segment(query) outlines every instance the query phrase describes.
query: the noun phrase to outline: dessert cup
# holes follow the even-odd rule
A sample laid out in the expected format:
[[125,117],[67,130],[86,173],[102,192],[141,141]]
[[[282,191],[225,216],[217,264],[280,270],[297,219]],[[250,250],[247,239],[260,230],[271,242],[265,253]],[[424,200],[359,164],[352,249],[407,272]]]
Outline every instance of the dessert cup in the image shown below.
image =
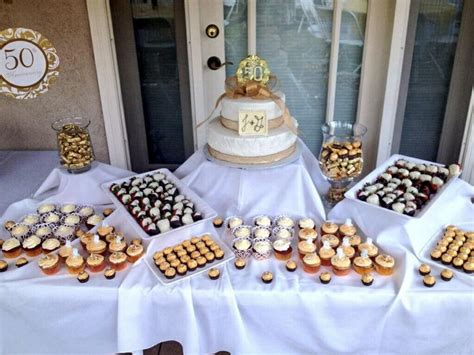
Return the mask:
[[260,215],[253,218],[253,224],[256,226],[262,227],[269,228],[272,226],[272,220],[269,216],[265,215]]
[[109,243],[108,248],[109,253],[118,252],[125,252],[125,251],[127,248],[127,244],[120,235],[116,235],[114,239]]
[[304,256],[308,254],[312,254],[312,253],[316,252],[316,246],[313,242],[312,238],[309,238],[305,240],[298,243],[298,251],[300,259],[303,260]]
[[92,254],[86,259],[86,263],[88,268],[91,272],[100,272],[105,269],[106,264],[104,255],[98,254]]
[[321,241],[323,244],[325,240],[326,241],[328,242],[330,247],[334,249],[335,249],[339,246],[340,242],[340,240],[336,235],[330,234],[325,234],[325,235],[321,237]]
[[394,269],[395,265],[395,260],[392,256],[386,255],[378,255],[375,259],[375,268],[377,272],[381,275],[389,275],[393,274]]
[[263,238],[258,238],[253,241],[253,249],[252,247],[253,256],[258,260],[262,260],[267,259],[270,257],[272,249],[272,244],[271,244],[269,239]]
[[278,239],[273,242],[273,248],[276,259],[281,260],[287,260],[291,258],[292,252],[291,241],[287,239]]
[[66,259],[65,263],[67,267],[67,269],[70,274],[76,275],[83,271],[85,267],[85,263],[84,259],[79,253],[77,248],[73,248],[72,254]]
[[350,271],[351,260],[345,255],[343,249],[338,247],[336,255],[334,255],[331,259],[331,263],[333,270],[334,274],[338,276],[342,276],[347,275]]
[[237,238],[233,240],[232,247],[236,258],[246,259],[251,256],[252,252],[252,248],[251,250],[252,244],[250,238]]
[[335,255],[335,251],[334,250],[330,245],[328,241],[324,241],[322,246],[319,251],[319,256],[321,260],[321,265],[326,266],[331,266],[331,258]]
[[289,229],[293,229],[294,227],[294,222],[290,217],[283,215],[281,215],[276,217],[274,223],[276,227],[286,228]]
[[283,239],[283,238],[291,240],[294,236],[294,229],[290,229],[282,227],[275,227],[272,232],[273,235],[275,239]]
[[320,270],[321,261],[317,254],[316,253],[312,253],[304,256],[303,261],[303,270],[308,273],[316,273]]
[[362,252],[363,250],[367,250],[368,256],[374,260],[375,258],[378,254],[378,249],[373,243],[373,242],[372,238],[367,238],[366,242],[365,243],[361,243],[358,247],[359,252]]
[[60,263],[58,255],[54,254],[49,254],[43,256],[39,259],[38,264],[43,273],[47,275],[52,275],[57,273],[60,269]]

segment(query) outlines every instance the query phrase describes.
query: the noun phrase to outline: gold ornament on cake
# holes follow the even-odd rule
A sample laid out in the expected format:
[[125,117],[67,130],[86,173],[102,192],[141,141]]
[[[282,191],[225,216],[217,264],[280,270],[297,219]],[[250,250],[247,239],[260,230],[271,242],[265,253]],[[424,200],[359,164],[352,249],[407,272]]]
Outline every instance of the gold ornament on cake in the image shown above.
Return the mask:
[[242,60],[239,64],[236,74],[237,80],[239,85],[243,85],[250,81],[255,81],[265,86],[270,79],[270,70],[266,61],[258,56],[256,55],[250,55]]

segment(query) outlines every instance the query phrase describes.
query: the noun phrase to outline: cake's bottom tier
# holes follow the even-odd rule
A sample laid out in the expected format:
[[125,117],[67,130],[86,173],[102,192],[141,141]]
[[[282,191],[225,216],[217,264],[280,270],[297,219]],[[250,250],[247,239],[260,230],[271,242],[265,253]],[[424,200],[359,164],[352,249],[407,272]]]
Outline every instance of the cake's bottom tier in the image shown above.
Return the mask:
[[[209,123],[208,132],[208,137],[209,153],[217,159],[239,164],[267,164],[281,160],[293,154],[296,148],[296,142],[297,136],[285,125],[269,131],[267,136],[239,136],[237,132],[224,127],[220,122],[218,118]],[[294,120],[295,127],[298,123]]]

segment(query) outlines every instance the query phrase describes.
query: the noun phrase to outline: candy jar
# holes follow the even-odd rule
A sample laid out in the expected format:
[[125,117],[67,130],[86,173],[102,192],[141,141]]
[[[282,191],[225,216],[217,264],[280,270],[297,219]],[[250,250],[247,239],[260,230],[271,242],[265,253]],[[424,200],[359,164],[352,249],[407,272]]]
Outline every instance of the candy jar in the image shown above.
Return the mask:
[[87,171],[90,169],[92,163],[95,159],[94,153],[88,128],[90,124],[90,120],[79,117],[72,118],[66,118],[57,120],[52,124],[52,128],[56,131],[57,135],[58,148],[60,159],[60,164],[64,167],[71,173],[79,173]]
[[323,142],[319,157],[319,162],[321,170],[323,174],[331,186],[324,200],[327,207],[332,208],[335,204],[343,199],[349,184],[362,173],[363,165],[363,146],[362,139],[368,129],[364,126],[357,123],[351,123],[340,121],[333,121],[322,126],[323,138]]

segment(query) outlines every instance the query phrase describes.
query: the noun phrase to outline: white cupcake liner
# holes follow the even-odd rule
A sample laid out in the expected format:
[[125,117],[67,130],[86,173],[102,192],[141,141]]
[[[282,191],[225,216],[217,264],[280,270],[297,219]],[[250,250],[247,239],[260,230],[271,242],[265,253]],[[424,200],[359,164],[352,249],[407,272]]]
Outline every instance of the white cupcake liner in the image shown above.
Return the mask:
[[[290,228],[280,227],[274,227],[272,231],[272,235],[275,240],[278,239],[287,239],[291,240],[293,239],[295,235],[295,231],[294,228]],[[290,237],[286,238],[284,237],[278,236],[278,232],[282,230],[286,230],[290,233]]]
[[250,238],[252,237],[252,226],[248,225],[241,225],[237,227],[236,227],[231,230],[234,239],[235,238],[246,238],[248,237],[240,237],[235,235],[236,232],[241,229],[248,229],[249,233],[248,238]]
[[[38,206],[36,210],[36,213],[41,216],[48,213],[52,212],[56,212],[58,207],[56,204],[52,203],[44,202],[46,203],[42,203],[39,205]],[[38,212],[40,211],[38,210],[40,206],[45,205],[50,205],[48,204],[54,205],[54,210],[52,211],[42,213]]]
[[[61,217],[60,224],[69,226],[74,227],[78,227],[83,221],[82,217],[77,213],[69,213],[71,214],[66,214]],[[78,222],[74,224],[66,223],[66,221],[65,221],[68,216],[73,216],[71,215],[75,215],[79,217],[79,221]]]
[[[57,207],[57,212],[58,212],[63,215],[71,214],[72,213],[76,213],[78,209],[79,206],[77,204],[70,202],[72,203],[63,203],[58,206]],[[67,205],[75,205],[75,209],[72,211],[67,213],[62,211],[62,208]]]
[[273,225],[276,227],[280,227],[288,229],[290,229],[290,227],[279,226],[278,223],[280,219],[287,218],[291,219],[293,223],[293,226],[291,227],[293,230],[296,224],[293,218],[290,217],[286,215],[280,215],[276,217],[275,217]]
[[[41,223],[58,224],[59,224],[63,215],[59,212],[57,211],[53,211],[55,212],[49,212],[45,214],[41,215]],[[53,223],[51,222],[46,222],[47,217],[53,214],[56,215],[59,217],[58,222]]]
[[48,227],[52,230],[51,231],[49,234],[42,236],[37,236],[43,240],[41,241],[43,241],[49,237],[53,236],[53,229],[56,225],[52,223],[38,223],[40,224],[36,224],[32,229],[32,234],[36,234],[36,233],[40,228],[44,227]]
[[226,229],[231,230],[231,228],[229,228],[229,221],[233,218],[238,218],[242,220],[242,225],[246,224],[244,222],[244,218],[240,216],[236,215],[231,216],[227,217],[224,221],[224,225]]
[[[253,218],[252,220],[252,224],[257,227],[271,228],[273,226],[273,222],[274,222],[272,217],[268,215],[265,215],[261,214],[263,215],[258,215]],[[260,226],[256,224],[256,220],[261,217],[266,217],[270,219],[270,225],[268,226]]]
[[[90,205],[79,205],[76,210],[76,212],[81,218],[81,220],[84,224],[88,217],[89,217],[95,214],[96,212],[94,207]],[[86,208],[84,207],[88,207],[92,209],[92,214],[91,214],[88,216],[84,216],[79,213],[82,208]]]
[[268,227],[256,226],[252,228],[252,237],[255,238],[263,238],[261,237],[257,237],[255,236],[255,232],[258,230],[265,230],[269,231],[269,235],[268,238],[269,240],[272,236],[272,229]]
[[[29,226],[31,228],[35,227],[33,226],[41,222],[41,217],[40,215],[35,213],[30,213],[32,214],[28,214],[20,218],[18,223],[21,224],[23,224]],[[30,223],[26,223],[25,224],[24,219],[30,216],[36,216],[37,218],[37,222],[29,224]]]
[[[252,254],[252,240],[249,238],[234,238],[232,242],[232,249],[234,253],[234,254],[237,258],[248,259]],[[239,250],[234,247],[235,242],[239,241],[240,240],[247,240],[250,242],[250,246],[249,249],[245,250]]]
[[[15,223],[15,224],[9,231],[11,237],[17,238],[21,243],[27,238],[33,234],[32,231],[32,226],[26,224],[20,223]],[[21,236],[14,236],[12,233],[13,229],[19,225],[23,225],[27,227],[28,228],[28,232],[25,235]]]
[[[78,228],[78,226],[62,225],[57,225],[53,227],[53,236],[56,238],[63,244],[67,241],[73,241],[75,238],[76,240],[76,235],[75,235]],[[72,231],[70,235],[61,236],[57,236],[56,233],[56,231],[62,226],[66,226],[72,228]]]
[[253,255],[255,259],[260,260],[264,260],[269,258],[272,252],[272,246],[271,242],[269,238],[258,238],[253,240],[252,248],[256,243],[263,242],[268,243],[269,248],[268,251],[267,251],[263,253],[252,250]]

